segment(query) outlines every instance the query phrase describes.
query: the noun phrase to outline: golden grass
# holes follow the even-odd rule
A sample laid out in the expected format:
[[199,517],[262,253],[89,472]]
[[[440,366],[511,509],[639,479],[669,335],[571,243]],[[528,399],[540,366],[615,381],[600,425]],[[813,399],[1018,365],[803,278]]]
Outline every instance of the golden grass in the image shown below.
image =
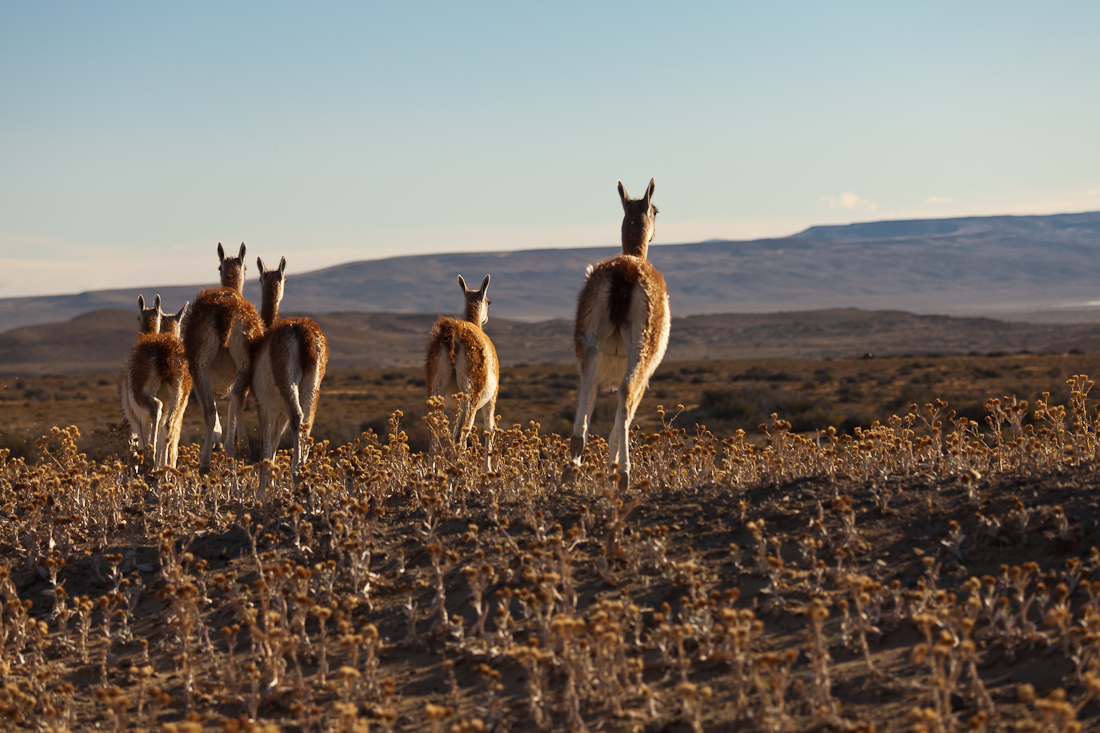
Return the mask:
[[[777,411],[793,423],[796,433],[833,426],[844,432],[883,421],[915,402],[923,404],[936,396],[947,400],[961,413],[982,422],[986,397],[1013,394],[1033,402],[1047,391],[1063,403],[1068,395],[1064,381],[1075,373],[1100,373],[1100,355],[1002,355],[816,360],[768,360],[679,362],[663,364],[657,371],[638,413],[638,425],[650,432],[660,427],[656,408],[662,404],[671,415],[680,404],[686,408],[673,424],[689,429],[699,421],[721,435],[745,428],[753,439],[761,435],[755,427]],[[54,425],[77,425],[82,433],[81,448],[99,459],[118,446],[94,435],[121,421],[115,390],[115,374],[104,375],[7,377],[0,380],[0,444],[19,456],[33,452],[33,440]],[[383,435],[389,415],[397,408],[406,413],[405,426],[416,449],[427,447],[426,410],[422,368],[329,370],[323,385],[313,438],[343,445],[368,429]],[[577,378],[574,366],[549,365],[503,367],[498,412],[503,427],[538,422],[542,431],[570,435],[575,408]],[[593,419],[594,433],[607,434],[613,422],[616,395],[600,396]],[[192,400],[186,413],[181,444],[202,443],[201,415]],[[251,404],[245,418],[251,435],[256,435],[255,414]]]
[[[9,726],[45,729],[398,730],[990,730],[1071,731],[1097,724],[1100,709],[1100,504],[1095,497],[1100,441],[1091,382],[1070,372],[1090,357],[1024,357],[668,365],[654,385],[694,411],[737,423],[774,404],[866,415],[871,422],[844,430],[793,432],[793,413],[768,416],[756,438],[739,428],[717,433],[672,423],[670,410],[648,413],[657,426],[632,432],[635,485],[621,493],[601,439],[591,441],[577,481],[561,483],[568,442],[527,426],[503,429],[494,443],[496,473],[481,474],[481,446],[454,447],[446,414],[434,410],[416,425],[398,410],[375,431],[341,444],[320,441],[294,484],[285,452],[276,458],[269,504],[258,504],[256,466],[216,459],[208,477],[197,474],[197,445],[182,446],[179,469],[142,476],[126,449],[96,462],[83,453],[80,429],[53,429],[35,443],[40,460],[29,462],[0,451],[0,675],[0,714]],[[377,391],[424,409],[416,373],[348,371],[328,381],[321,414],[371,422]],[[563,369],[525,367],[509,371],[511,412],[562,416],[570,393]],[[26,380],[10,414],[36,416],[36,403],[80,405],[93,418],[109,384]],[[890,408],[926,386],[983,406],[992,419],[986,425],[938,399]],[[424,426],[444,447],[435,457],[410,449],[410,428]],[[1060,394],[985,402],[1016,379],[1016,386]],[[117,436],[104,434],[98,448],[122,447]]]

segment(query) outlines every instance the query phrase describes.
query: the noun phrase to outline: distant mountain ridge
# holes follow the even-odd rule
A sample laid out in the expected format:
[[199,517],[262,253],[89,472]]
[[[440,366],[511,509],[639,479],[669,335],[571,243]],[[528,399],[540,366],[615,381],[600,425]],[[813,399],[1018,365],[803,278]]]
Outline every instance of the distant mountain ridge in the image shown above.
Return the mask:
[[[735,312],[745,313],[850,308],[1023,318],[1022,311],[1050,311],[1043,320],[1059,320],[1059,308],[1100,300],[1100,212],[1043,216],[1009,216],[859,223],[843,226],[815,226],[790,237],[747,241],[716,240],[687,244],[652,246],[649,257],[665,276],[674,317]],[[477,279],[490,272],[494,314],[502,318],[529,321],[571,317],[586,267],[619,251],[618,247],[418,255],[354,262],[302,274],[290,261],[284,309],[315,314],[346,311],[450,314],[461,302],[455,276]],[[0,299],[0,333],[24,325],[65,321],[100,308],[135,308],[137,294],[161,294],[168,309],[193,299],[200,286],[152,286],[40,297]],[[280,254],[250,242],[249,254],[276,261]],[[1100,320],[1100,308],[1076,312],[1077,321]],[[259,303],[259,285],[250,277],[245,296]]]
[[1013,216],[966,217],[942,219],[900,220],[809,227],[790,238],[832,241],[851,241],[913,237],[928,237],[957,235],[980,236],[992,234],[1003,237],[1027,237],[1051,241],[1075,241],[1079,239],[1095,238],[1100,232],[1100,212],[1087,212],[1076,214]]

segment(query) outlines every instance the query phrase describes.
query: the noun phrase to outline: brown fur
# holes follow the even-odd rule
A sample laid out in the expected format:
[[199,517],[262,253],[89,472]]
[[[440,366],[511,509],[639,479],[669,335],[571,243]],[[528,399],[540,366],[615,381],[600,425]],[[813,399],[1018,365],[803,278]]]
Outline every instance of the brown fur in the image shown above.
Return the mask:
[[283,318],[279,322],[280,328],[290,327],[303,345],[300,358],[303,364],[316,365],[320,358],[320,351],[327,351],[327,340],[317,323],[311,319],[306,317]]
[[[461,323],[452,318],[441,316],[434,325],[426,345],[426,354],[429,370],[433,368],[432,362],[442,349],[446,351],[449,361],[453,364],[455,360],[458,340],[457,331]],[[430,395],[430,387],[431,381],[429,371],[428,388]]]
[[[602,287],[608,287],[608,317],[615,329],[622,329],[627,323],[633,297],[643,297],[649,305],[649,293],[667,293],[663,276],[650,262],[631,255],[620,255],[600,263],[593,268],[579,294],[574,334],[575,355],[579,362],[586,358],[584,322],[595,303],[595,293]],[[644,339],[646,353],[656,353],[659,330],[652,327],[668,317],[667,310],[667,299],[657,298],[655,317],[645,324]]]
[[285,286],[286,279],[285,274],[286,262],[285,257],[281,258],[280,265],[277,270],[267,270],[258,256],[257,264],[260,269],[261,299],[261,306],[260,315],[266,329],[271,328],[278,319],[280,306]]
[[484,384],[488,378],[489,367],[487,354],[491,353],[493,357],[492,362],[496,364],[496,350],[488,336],[479,328],[468,322],[441,316],[433,327],[426,348],[428,377],[426,383],[430,396],[436,361],[434,357],[444,350],[453,367],[456,360],[457,351],[460,346],[465,348],[469,381],[473,384]]
[[[278,311],[285,281],[285,257],[277,270],[267,270],[258,257],[262,295],[262,312],[270,325],[263,337],[253,344],[251,381],[256,395],[260,427],[261,461],[273,458],[281,436],[289,424],[294,440],[292,475],[296,478],[300,464],[307,456],[307,444],[315,414],[320,383],[324,376],[328,357],[327,341],[316,322],[308,318],[278,318]],[[261,462],[260,479],[261,492],[265,497],[270,471],[266,464]]]
[[278,306],[269,306],[268,292],[261,293],[262,301],[260,316],[261,320],[265,328],[269,329],[273,327],[278,319]]
[[[241,244],[240,255],[236,258],[226,258],[220,244],[218,250],[222,282],[229,284],[216,288],[205,288],[198,295],[186,320],[183,336],[184,347],[198,402],[202,410],[205,433],[199,464],[200,472],[208,471],[213,446],[224,438],[226,457],[235,457],[238,445],[245,456],[249,451],[247,437],[241,418],[250,386],[252,344],[263,335],[263,324],[254,307],[242,296],[245,246]],[[223,437],[215,401],[215,392],[229,394],[230,402],[225,433]]]
[[166,334],[170,334],[176,338],[181,339],[182,330],[183,314],[189,306],[189,301],[178,314],[165,314],[162,319],[159,333]]
[[[183,346],[179,338],[168,333],[143,334],[132,348],[125,365],[134,368],[135,384],[143,381],[151,371],[155,370],[159,378],[164,381],[175,381],[182,378],[187,369]],[[189,386],[191,381],[189,375],[186,380]]]
[[628,320],[630,306],[635,288],[642,279],[641,265],[628,255],[624,255],[610,261],[601,269],[606,271],[608,280],[610,284],[609,301],[609,317],[613,325],[617,328],[621,328]]
[[651,204],[655,185],[652,179],[643,199],[630,199],[620,181],[618,188],[624,211],[622,227],[622,254],[591,267],[579,295],[574,333],[574,343],[581,379],[576,417],[570,447],[573,464],[567,468],[567,477],[580,462],[587,436],[596,393],[604,389],[619,390],[619,401],[614,428],[608,439],[612,462],[620,464],[620,483],[624,488],[629,482],[629,427],[650,377],[662,359],[667,343],[670,320],[667,292],[663,276],[645,258],[655,231],[656,207]]
[[647,255],[648,246],[655,236],[655,215],[659,212],[652,202],[655,184],[652,178],[645,195],[638,199],[631,199],[627,194],[624,185],[619,181],[618,188],[624,211],[624,216],[621,228],[621,237],[624,254],[634,255],[644,259]]
[[[327,364],[327,340],[319,326],[314,320],[304,317],[280,318],[258,343],[260,349],[271,348],[273,357],[273,371],[277,374],[286,374],[291,366],[284,362],[288,344],[295,338],[298,346],[297,358],[302,370],[307,371],[318,369],[323,377]],[[288,381],[280,380],[276,384],[285,402],[295,398]],[[292,415],[291,430],[298,430]],[[325,363],[320,363],[323,354]]]
[[291,336],[297,336],[301,345],[300,356],[302,365],[316,365],[320,351],[327,349],[327,339],[323,334],[319,326],[313,319],[306,317],[279,318],[271,328],[267,329],[262,337],[252,345],[253,361],[262,349],[284,344]]
[[[482,303],[476,298],[467,293],[463,317],[463,322],[474,324],[480,329],[483,324],[482,319]],[[491,304],[491,300],[485,297],[485,312],[487,321],[487,306]],[[474,291],[475,293],[481,291]]]
[[203,288],[196,297],[187,320],[187,327],[183,329],[183,340],[188,359],[192,360],[196,352],[203,329],[214,327],[220,349],[229,347],[229,340],[234,324],[239,321],[247,337],[252,341],[263,335],[263,324],[253,305],[234,289],[225,287]]
[[[441,316],[433,327],[425,348],[425,363],[426,385],[429,396],[443,396],[449,409],[455,407],[453,396],[459,393],[468,394],[469,400],[459,405],[455,425],[457,443],[460,450],[464,450],[477,412],[481,411],[485,422],[486,442],[485,471],[491,470],[491,450],[495,408],[499,383],[499,363],[495,348],[481,327],[488,321],[488,307],[491,302],[486,295],[490,279],[487,274],[479,290],[470,290],[460,275],[458,279],[465,298],[465,321]],[[432,452],[439,448],[433,439]]]
[[[146,441],[141,422],[154,423],[153,438],[155,456],[146,456],[154,467],[175,466],[179,434],[192,383],[185,359],[183,345],[175,333],[141,334],[124,363],[118,379],[118,393],[123,412],[139,442]],[[161,402],[158,406],[158,398],[167,399],[167,404]],[[162,429],[158,424],[161,418],[165,423]]]
[[152,307],[146,307],[143,295],[139,294],[138,298],[139,316],[139,332],[142,334],[155,334],[160,332],[160,326],[162,318],[164,314],[161,308],[161,297],[158,293],[154,299]]
[[242,243],[237,257],[226,257],[222,245],[218,242],[219,268],[219,277],[221,285],[235,290],[239,293],[243,293],[246,271],[245,260],[246,248],[245,243]]
[[182,326],[186,315],[189,311],[191,301],[187,301],[176,314],[166,313],[162,315],[159,333],[167,333],[182,341]]

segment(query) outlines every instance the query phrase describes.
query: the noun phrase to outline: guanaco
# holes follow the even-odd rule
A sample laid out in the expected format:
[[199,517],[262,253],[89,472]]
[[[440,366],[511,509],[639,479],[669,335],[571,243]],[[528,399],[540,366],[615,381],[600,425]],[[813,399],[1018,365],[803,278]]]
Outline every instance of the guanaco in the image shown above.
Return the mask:
[[483,471],[491,471],[492,438],[495,425],[494,415],[499,383],[499,363],[493,343],[483,329],[488,320],[488,308],[492,301],[486,295],[491,276],[486,275],[479,290],[470,290],[460,274],[458,279],[465,301],[464,321],[441,316],[432,328],[426,347],[426,384],[430,396],[443,396],[448,410],[455,408],[454,395],[461,393],[469,398],[458,406],[456,429],[459,450],[465,450],[477,411],[481,410],[486,438]]
[[281,438],[289,425],[293,441],[292,478],[297,478],[300,465],[308,458],[308,442],[314,419],[321,382],[324,376],[328,359],[327,341],[317,323],[309,318],[279,318],[278,312],[284,289],[286,261],[284,256],[277,269],[267,269],[261,259],[257,258],[262,293],[261,314],[266,331],[253,347],[251,380],[258,408],[261,464],[260,475],[261,496],[265,497],[270,471],[265,460],[273,458]]
[[598,390],[618,391],[618,405],[613,428],[608,440],[610,463],[617,463],[621,489],[630,486],[629,428],[650,379],[664,356],[670,332],[670,315],[668,297],[663,276],[646,258],[648,247],[654,238],[657,209],[652,202],[656,182],[651,178],[645,196],[632,200],[619,180],[618,189],[624,212],[621,230],[622,253],[590,268],[578,297],[574,336],[574,346],[580,374],[578,403],[570,446],[572,462],[564,477],[568,479],[581,461]]
[[218,250],[221,287],[203,289],[196,297],[183,332],[184,349],[195,391],[202,413],[205,431],[199,466],[201,472],[208,472],[214,444],[222,441],[223,434],[215,403],[215,392],[221,397],[229,396],[224,445],[226,457],[234,457],[239,443],[243,455],[249,455],[248,441],[242,419],[243,408],[250,386],[252,345],[263,335],[263,325],[253,305],[243,297],[246,246],[242,243],[237,257],[226,257],[220,242]]
[[123,414],[130,424],[134,436],[154,468],[175,467],[183,418],[192,383],[187,367],[180,335],[181,323],[188,308],[187,302],[176,314],[164,314],[160,309],[160,296],[156,295],[153,308],[145,308],[143,296],[138,296],[143,330],[123,365],[118,381],[119,398]]
[[154,334],[159,333],[160,329],[161,320],[165,314],[161,309],[161,298],[160,294],[155,295],[152,307],[146,307],[143,295],[139,294],[138,299],[139,314],[138,319],[140,324],[139,329],[139,334]]

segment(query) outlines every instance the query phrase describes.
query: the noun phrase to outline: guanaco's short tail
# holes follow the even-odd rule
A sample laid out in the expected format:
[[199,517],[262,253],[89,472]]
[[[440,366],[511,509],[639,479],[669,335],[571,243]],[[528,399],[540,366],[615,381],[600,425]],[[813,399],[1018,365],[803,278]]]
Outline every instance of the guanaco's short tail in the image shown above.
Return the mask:
[[457,329],[455,323],[450,319],[444,319],[440,318],[434,326],[432,337],[429,341],[429,349],[434,341],[438,343],[446,352],[452,364],[455,362],[458,339]]
[[319,358],[318,347],[320,342],[323,338],[314,323],[293,320],[292,324],[294,332],[299,344],[302,365],[307,368],[315,366]]

